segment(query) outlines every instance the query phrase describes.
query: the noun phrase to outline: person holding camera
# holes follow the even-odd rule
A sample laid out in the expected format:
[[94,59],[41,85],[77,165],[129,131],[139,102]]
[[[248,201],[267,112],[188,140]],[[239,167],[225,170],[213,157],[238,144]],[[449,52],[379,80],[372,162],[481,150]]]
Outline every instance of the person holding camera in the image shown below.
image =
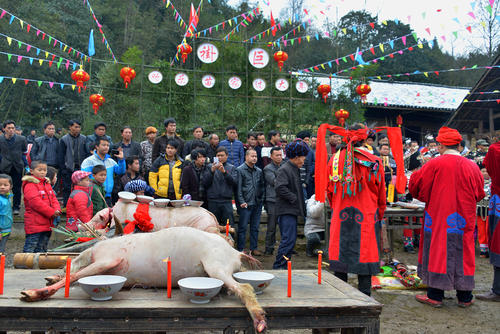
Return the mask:
[[120,146],[113,154],[116,161],[108,154],[110,146],[110,142],[105,138],[102,137],[97,139],[94,145],[95,149],[94,153],[83,161],[81,165],[81,170],[89,172],[92,172],[93,167],[97,165],[104,165],[106,169],[106,180],[104,181],[105,199],[108,206],[112,206],[112,201],[111,197],[114,185],[114,175],[123,175],[126,169],[125,162],[123,158],[123,150]]

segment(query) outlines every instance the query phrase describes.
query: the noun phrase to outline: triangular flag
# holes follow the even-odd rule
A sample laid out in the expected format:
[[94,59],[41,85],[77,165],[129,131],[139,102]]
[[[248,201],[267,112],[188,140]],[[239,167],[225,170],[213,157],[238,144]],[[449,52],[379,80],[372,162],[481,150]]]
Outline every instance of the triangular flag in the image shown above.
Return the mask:
[[38,86],[39,88],[42,84],[42,81],[37,81]]
[[93,36],[93,29],[91,29],[89,36],[88,49],[88,53],[91,57],[95,55],[94,37]]
[[75,85],[71,85],[73,92],[75,89]]
[[416,33],[412,33],[413,36],[416,42],[418,42],[418,37]]
[[273,16],[272,12],[272,10],[270,15],[271,17],[271,31],[273,36],[275,36],[277,31],[275,20]]
[[404,45],[406,46],[406,36],[402,36],[401,38]]
[[387,24],[388,24],[386,20],[383,20],[382,23],[387,26]]
[[454,31],[452,32],[456,39],[457,37],[458,39],[458,32],[456,31]]
[[474,19],[476,19],[475,14],[472,12],[468,12],[470,13],[466,13]]
[[12,42],[12,38],[11,37],[7,37],[7,41],[9,45],[10,46]]
[[17,78],[13,78],[11,79],[13,83],[14,84],[15,84],[17,80]]
[[431,35],[431,32],[429,27],[424,29],[429,33],[427,34]]
[[380,42],[379,47],[382,52],[384,52],[384,47],[382,43],[381,44]]
[[42,66],[43,62],[43,60],[41,59],[37,60],[39,61],[39,65]]
[[472,31],[471,26],[466,27],[467,30],[471,33],[472,33],[471,29]]
[[7,54],[8,58],[9,63],[11,60],[12,54]]
[[22,42],[20,41],[18,41],[18,48],[21,48],[22,44]]
[[372,21],[371,23],[369,23],[370,26],[373,30],[375,26],[375,25]]
[[19,64],[20,63],[23,57],[24,56],[17,56],[17,60]]
[[389,43],[389,44],[392,50],[393,48],[394,50],[394,40],[390,40]]
[[33,58],[30,57],[29,60],[31,66],[33,63]]
[[488,14],[492,15],[492,6],[491,5],[488,5],[484,8],[490,13]]
[[30,80],[26,79],[24,81],[25,85],[27,85],[29,81]]
[[50,89],[51,88],[53,88],[54,82],[49,82]]

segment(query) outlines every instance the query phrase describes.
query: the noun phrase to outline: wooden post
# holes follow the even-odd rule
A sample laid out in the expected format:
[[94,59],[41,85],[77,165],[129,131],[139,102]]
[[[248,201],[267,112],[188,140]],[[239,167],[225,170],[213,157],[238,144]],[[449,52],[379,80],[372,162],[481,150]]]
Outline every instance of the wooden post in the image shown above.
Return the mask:
[[482,135],[484,131],[483,128],[484,130],[484,124],[482,120],[478,122],[478,135]]
[[489,131],[491,136],[493,136],[495,131],[494,126],[493,109],[494,108],[489,108],[488,113],[489,111]]

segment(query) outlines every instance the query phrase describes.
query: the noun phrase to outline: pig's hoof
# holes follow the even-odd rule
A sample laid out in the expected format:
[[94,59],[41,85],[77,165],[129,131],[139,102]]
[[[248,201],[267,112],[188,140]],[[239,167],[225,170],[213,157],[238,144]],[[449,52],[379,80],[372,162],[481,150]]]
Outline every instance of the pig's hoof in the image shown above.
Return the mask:
[[45,277],[47,287],[48,286],[54,284],[62,280],[63,277],[60,275],[55,275],[51,276]]
[[27,302],[34,302],[36,301],[48,299],[52,294],[51,293],[50,294],[48,289],[38,290],[33,289],[31,290],[26,290],[21,292],[21,295],[20,300]]
[[261,333],[265,332],[267,325],[265,320],[261,320],[256,324],[255,328],[257,332],[257,333]]

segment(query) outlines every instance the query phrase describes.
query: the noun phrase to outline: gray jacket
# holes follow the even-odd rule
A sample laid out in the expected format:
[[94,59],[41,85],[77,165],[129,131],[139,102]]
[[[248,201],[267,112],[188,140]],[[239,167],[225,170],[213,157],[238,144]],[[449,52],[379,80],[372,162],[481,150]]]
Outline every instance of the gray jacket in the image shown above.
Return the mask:
[[218,170],[212,173],[211,169],[213,164],[209,164],[208,166],[204,171],[201,178],[203,186],[206,190],[207,199],[210,201],[231,201],[233,196],[233,188],[237,183],[237,175],[236,168],[231,164],[226,162],[224,165],[225,172],[224,174]]
[[286,161],[278,170],[275,182],[276,200],[275,212],[279,215],[283,215],[306,216],[306,213],[303,189],[300,179],[300,172],[298,167],[289,161]]
[[238,174],[238,183],[236,197],[239,204],[247,203],[249,206],[262,204],[265,190],[265,186],[263,174],[261,169],[255,166],[252,168],[247,165],[247,163],[243,163],[242,165],[237,168]]
[[20,174],[22,173],[24,166],[23,156],[27,151],[27,142],[25,136],[14,135],[14,141],[12,145],[9,144],[5,136],[0,136],[0,173],[4,173],[9,174],[13,168],[15,170]]
[[36,138],[30,152],[30,156],[32,161],[39,160],[44,161],[53,166],[57,165],[57,159],[58,139],[55,137],[50,138],[46,135]]
[[263,170],[266,187],[265,197],[267,202],[275,203],[276,199],[275,184],[276,175],[278,170],[281,165],[283,165],[283,161],[279,166],[272,162],[266,166]]
[[[86,136],[80,134],[78,137],[74,137],[69,134],[65,134],[59,141],[58,158],[58,163],[61,169],[65,168],[71,171],[74,171],[80,169],[82,162],[90,155],[87,149],[86,140]],[[73,149],[73,140],[76,140],[76,147],[78,151]]]

